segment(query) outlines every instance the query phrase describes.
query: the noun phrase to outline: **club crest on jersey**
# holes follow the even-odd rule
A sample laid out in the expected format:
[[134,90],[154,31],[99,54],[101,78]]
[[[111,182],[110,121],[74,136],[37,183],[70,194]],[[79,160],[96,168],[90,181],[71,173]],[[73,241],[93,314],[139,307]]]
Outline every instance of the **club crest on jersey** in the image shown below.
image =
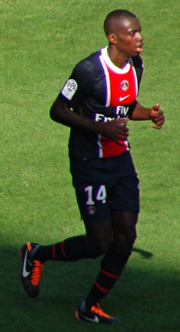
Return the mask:
[[73,79],[69,79],[65,84],[61,92],[68,100],[71,100],[74,95],[76,91],[78,86],[76,81]]
[[122,91],[127,91],[129,87],[129,82],[127,80],[123,80],[120,85]]
[[87,209],[89,214],[93,215],[96,211],[95,207],[93,206],[89,206]]

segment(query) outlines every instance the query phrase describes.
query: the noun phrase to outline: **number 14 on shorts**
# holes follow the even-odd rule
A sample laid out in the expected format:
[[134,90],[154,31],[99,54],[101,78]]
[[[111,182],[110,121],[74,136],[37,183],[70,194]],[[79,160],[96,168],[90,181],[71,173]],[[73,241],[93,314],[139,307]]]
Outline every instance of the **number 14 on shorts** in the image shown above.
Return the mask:
[[85,192],[87,193],[87,197],[86,204],[89,205],[94,205],[95,203],[95,201],[102,201],[102,203],[106,203],[107,194],[106,193],[106,189],[104,185],[99,185],[98,187],[96,186],[89,186],[85,187]]

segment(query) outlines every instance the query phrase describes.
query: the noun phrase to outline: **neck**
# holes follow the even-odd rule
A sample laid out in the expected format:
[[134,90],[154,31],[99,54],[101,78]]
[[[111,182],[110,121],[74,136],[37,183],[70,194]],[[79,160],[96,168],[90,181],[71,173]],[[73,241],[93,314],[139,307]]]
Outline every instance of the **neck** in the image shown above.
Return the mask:
[[109,57],[113,63],[113,64],[119,68],[123,69],[127,63],[128,59],[127,57],[123,56],[117,52],[117,50],[109,46],[107,50]]

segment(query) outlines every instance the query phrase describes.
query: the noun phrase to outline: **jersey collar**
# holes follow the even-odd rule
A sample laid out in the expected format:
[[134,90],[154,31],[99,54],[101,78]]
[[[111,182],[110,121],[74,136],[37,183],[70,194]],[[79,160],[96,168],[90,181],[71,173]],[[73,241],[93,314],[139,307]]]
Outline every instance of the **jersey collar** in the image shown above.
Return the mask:
[[107,48],[108,50],[108,46],[102,49],[101,50],[101,54],[107,66],[113,71],[117,73],[124,74],[128,72],[130,68],[130,65],[129,60],[123,69],[120,68],[114,65],[109,56],[108,53]]

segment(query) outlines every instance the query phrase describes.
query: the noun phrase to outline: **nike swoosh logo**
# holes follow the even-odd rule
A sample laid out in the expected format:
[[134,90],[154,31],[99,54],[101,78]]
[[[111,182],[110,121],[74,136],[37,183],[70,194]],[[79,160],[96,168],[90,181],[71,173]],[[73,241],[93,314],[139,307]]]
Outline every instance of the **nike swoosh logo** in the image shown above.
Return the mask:
[[99,320],[97,316],[93,316],[95,317],[93,318],[92,319],[87,317],[82,314],[82,311],[81,313],[81,317],[82,315],[85,319],[85,320],[96,323],[99,323]]
[[26,266],[27,258],[28,250],[27,248],[24,258],[23,269],[22,273],[23,277],[27,278],[26,277],[31,273],[26,271]]
[[130,96],[130,94],[124,97],[120,97],[119,101],[120,99],[120,102],[124,100]]

